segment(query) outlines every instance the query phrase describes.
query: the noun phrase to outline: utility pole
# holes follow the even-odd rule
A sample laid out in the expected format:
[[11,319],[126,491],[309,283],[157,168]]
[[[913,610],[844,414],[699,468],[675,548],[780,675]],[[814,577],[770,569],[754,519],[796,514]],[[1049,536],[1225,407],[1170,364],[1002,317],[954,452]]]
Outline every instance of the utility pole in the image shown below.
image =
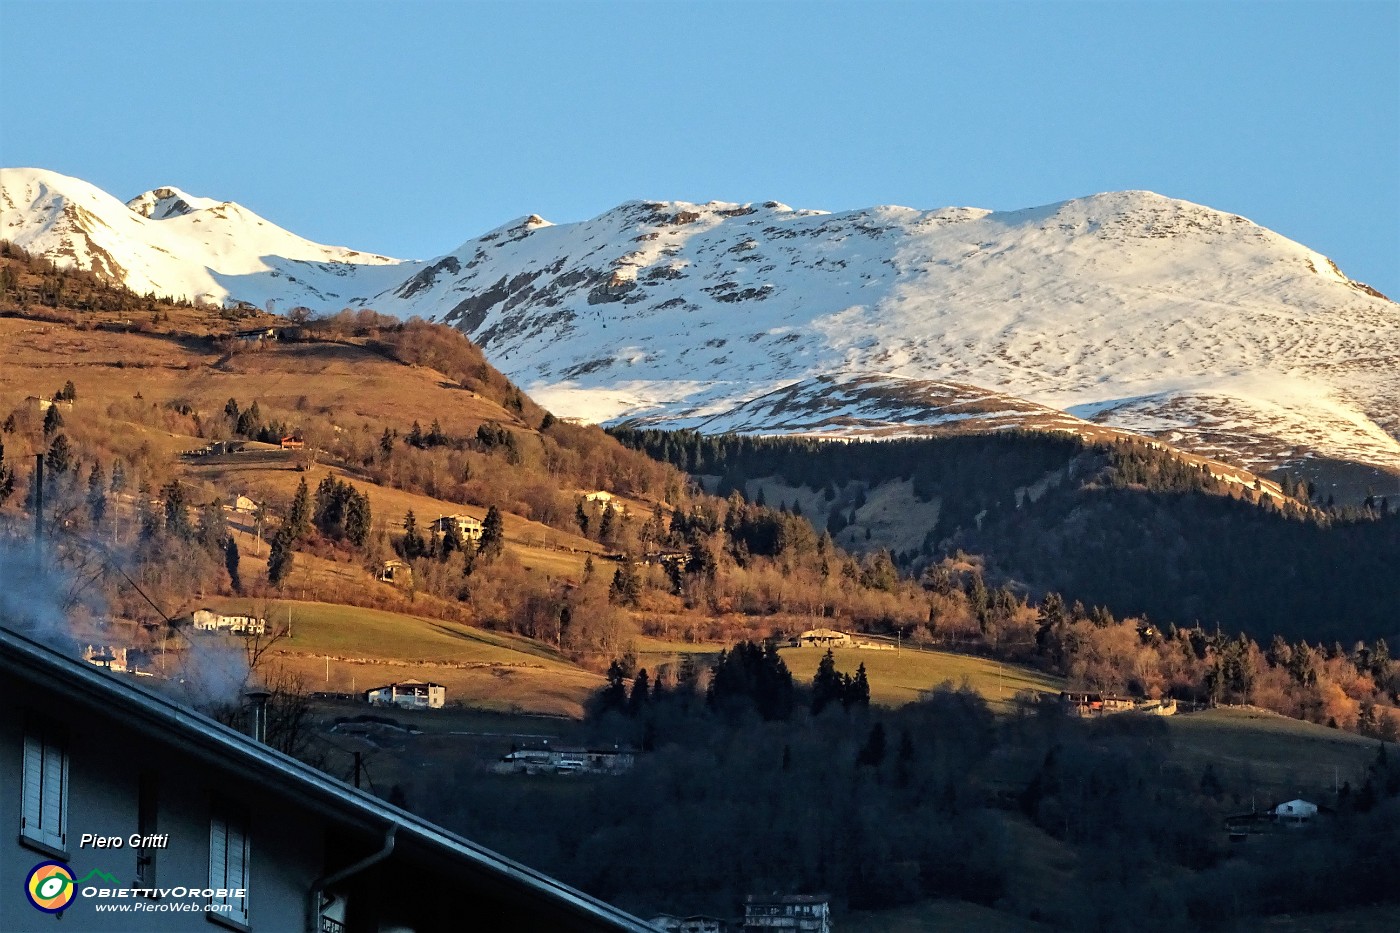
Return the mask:
[[36,576],[42,577],[44,565],[43,530],[43,515],[44,503],[43,499],[44,481],[44,454],[35,454],[35,461],[34,502],[35,506],[34,517],[34,557]]

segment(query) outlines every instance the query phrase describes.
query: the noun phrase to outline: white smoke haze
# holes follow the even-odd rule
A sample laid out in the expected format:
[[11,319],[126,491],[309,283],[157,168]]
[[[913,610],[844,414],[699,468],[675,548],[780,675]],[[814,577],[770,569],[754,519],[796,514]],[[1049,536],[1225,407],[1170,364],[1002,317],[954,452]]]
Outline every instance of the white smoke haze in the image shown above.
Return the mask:
[[[110,617],[94,587],[79,585],[71,573],[61,566],[51,552],[45,554],[42,562],[36,561],[33,546],[26,543],[0,542],[0,626],[39,642],[71,658],[82,660],[82,645],[98,641],[114,641],[110,634],[98,634],[95,623]],[[251,677],[247,653],[224,636],[195,634],[187,627],[170,628],[155,651],[163,653],[154,678],[142,678],[140,684],[158,689],[180,702],[201,709],[237,709]]]
[[43,562],[37,560],[33,547],[0,542],[0,625],[73,657],[79,657],[79,647],[65,606],[69,604],[71,591],[66,585],[66,576],[54,569],[46,554]]

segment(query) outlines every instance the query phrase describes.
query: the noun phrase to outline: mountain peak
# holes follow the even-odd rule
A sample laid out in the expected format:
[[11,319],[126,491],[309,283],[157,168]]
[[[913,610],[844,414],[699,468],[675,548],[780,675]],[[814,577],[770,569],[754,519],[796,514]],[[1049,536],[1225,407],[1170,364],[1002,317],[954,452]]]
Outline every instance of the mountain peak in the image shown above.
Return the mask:
[[136,213],[153,220],[161,220],[189,214],[201,210],[216,206],[222,202],[211,199],[193,196],[173,186],[164,186],[152,189],[126,202],[126,206]]

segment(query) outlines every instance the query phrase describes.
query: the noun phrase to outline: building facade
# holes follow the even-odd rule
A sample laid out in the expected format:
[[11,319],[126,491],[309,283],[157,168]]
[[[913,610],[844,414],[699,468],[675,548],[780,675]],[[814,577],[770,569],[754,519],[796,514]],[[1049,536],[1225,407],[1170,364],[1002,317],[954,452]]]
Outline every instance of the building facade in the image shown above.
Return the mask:
[[439,709],[445,705],[445,687],[435,683],[408,680],[371,689],[365,692],[365,700],[372,706],[392,706],[410,709]]
[[480,540],[483,530],[482,522],[473,517],[464,515],[452,515],[450,516],[441,516],[433,522],[433,526],[440,534],[446,534],[454,524],[464,539],[476,542]]
[[225,614],[205,608],[194,611],[191,615],[191,623],[196,630],[209,632],[224,631],[242,635],[261,635],[266,633],[266,620],[249,615],[235,614]]
[[799,931],[803,933],[831,933],[832,927],[828,895],[775,895],[749,895],[745,900],[745,913],[743,930],[747,933],[770,933],[774,931]]

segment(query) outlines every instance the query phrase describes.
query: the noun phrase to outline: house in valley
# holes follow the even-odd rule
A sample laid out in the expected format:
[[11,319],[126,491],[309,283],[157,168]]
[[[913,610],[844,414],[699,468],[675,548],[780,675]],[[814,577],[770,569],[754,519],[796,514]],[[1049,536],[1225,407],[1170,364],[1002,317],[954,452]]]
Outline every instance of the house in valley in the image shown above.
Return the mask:
[[584,747],[552,746],[545,743],[540,745],[515,748],[499,760],[494,769],[499,773],[522,773],[526,774],[561,773],[617,774],[631,769],[635,763],[635,753],[632,749],[619,746],[605,747]]
[[1309,824],[1317,817],[1319,810],[1317,805],[1301,799],[1295,799],[1277,805],[1272,811],[1274,819],[1278,824],[1288,827],[1297,827]]
[[1094,692],[1076,692],[1064,691],[1060,696],[1062,703],[1071,714],[1083,717],[1094,716],[1112,713],[1134,711],[1138,706],[1138,701],[1133,698],[1111,694]]
[[231,511],[238,514],[250,515],[255,514],[259,506],[257,502],[245,494],[240,493],[234,496],[230,504],[227,508]]
[[832,927],[829,896],[825,895],[750,895],[745,898],[743,933],[771,933],[775,931],[794,931],[798,933],[831,933]]
[[414,680],[408,680],[374,688],[365,692],[364,697],[369,704],[375,706],[392,706],[407,709],[441,709],[445,703],[445,687],[439,684]]
[[851,636],[846,633],[826,628],[819,628],[803,632],[795,638],[795,645],[805,647],[851,647],[853,642]]
[[470,515],[455,515],[441,516],[432,523],[432,527],[442,534],[447,534],[450,528],[455,526],[464,539],[474,542],[480,541],[483,530],[483,523]]
[[248,635],[262,635],[266,633],[266,619],[246,614],[227,614],[207,608],[202,608],[193,612],[190,617],[193,628],[205,632],[217,632],[226,631],[233,634]]

